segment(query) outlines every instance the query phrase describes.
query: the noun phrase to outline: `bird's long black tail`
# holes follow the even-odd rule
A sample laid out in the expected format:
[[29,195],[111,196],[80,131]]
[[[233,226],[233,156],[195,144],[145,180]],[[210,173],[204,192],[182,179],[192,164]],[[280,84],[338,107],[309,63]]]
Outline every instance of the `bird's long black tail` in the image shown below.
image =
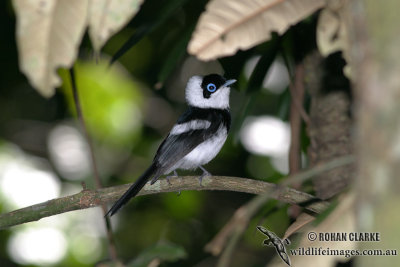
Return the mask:
[[123,195],[120,199],[118,199],[107,213],[106,216],[110,215],[111,216],[113,215],[124,205],[132,198],[138,194],[140,190],[144,187],[149,178],[154,175],[157,169],[155,165],[155,163],[153,163],[137,180]]

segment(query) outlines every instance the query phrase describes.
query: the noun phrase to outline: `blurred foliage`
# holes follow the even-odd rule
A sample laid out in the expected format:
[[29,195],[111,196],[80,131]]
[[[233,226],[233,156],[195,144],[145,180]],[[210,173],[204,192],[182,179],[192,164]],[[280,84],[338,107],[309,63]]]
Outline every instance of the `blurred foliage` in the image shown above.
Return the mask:
[[[106,60],[101,60],[97,63],[92,61],[77,61],[74,68],[76,73],[77,85],[81,101],[82,108],[88,128],[91,134],[101,140],[122,145],[130,144],[139,136],[141,128],[141,114],[140,110],[143,102],[142,97],[138,83],[133,81],[129,74],[124,72],[116,67],[108,68]],[[70,112],[76,116],[75,105],[72,93],[71,83],[69,77],[69,72],[66,70],[60,70],[60,74],[64,82],[62,87],[62,91],[65,95]]]
[[168,243],[164,244],[157,244],[148,248],[144,251],[132,262],[127,265],[129,267],[144,267],[148,266],[151,261],[155,259],[162,261],[168,261],[173,262],[183,258],[187,257],[186,253],[183,247]]
[[[172,97],[174,91],[183,92],[186,81],[181,80],[182,65],[189,57],[185,50],[195,24],[208,1],[164,0],[146,0],[137,16],[105,45],[98,63],[92,58],[89,40],[86,36],[81,47],[80,59],[74,66],[85,119],[100,154],[107,155],[98,157],[99,165],[107,165],[113,158],[119,161],[100,175],[107,186],[131,182],[148,166],[161,140],[167,134],[168,128],[152,128],[148,118],[168,114],[161,106],[152,106],[150,100],[157,99],[168,109],[173,111],[173,116],[166,117],[165,125],[171,126],[185,107],[183,97],[179,100]],[[204,252],[204,245],[212,239],[230,218],[236,209],[251,199],[252,195],[229,192],[203,192],[183,192],[179,195],[173,193],[140,197],[133,200],[117,216],[112,218],[119,255],[124,262],[132,262],[130,266],[144,266],[157,255],[163,262],[163,266],[210,266],[215,264],[216,258]],[[270,42],[261,44],[253,48],[219,60],[226,77],[238,79],[237,86],[232,90],[231,107],[233,118],[232,132],[218,157],[206,167],[212,174],[253,178],[275,182],[285,175],[274,168],[267,156],[254,155],[237,142],[243,122],[247,117],[268,114],[287,121],[290,99],[290,95],[287,89],[280,93],[272,93],[262,86],[264,79],[274,59],[279,55],[285,54],[288,64],[293,64],[304,51],[315,47],[314,38],[304,39],[299,47],[298,36],[312,36],[315,31],[315,16],[291,28],[283,37],[275,36]],[[53,98],[46,100],[30,87],[26,79],[18,70],[18,58],[15,43],[15,18],[9,1],[4,1],[8,8],[1,8],[0,22],[4,29],[1,36],[0,123],[0,142],[10,142],[16,144],[26,153],[42,159],[57,173],[48,153],[47,136],[53,127],[76,117],[67,70],[59,70],[64,83]],[[251,223],[235,254],[234,266],[261,266],[276,253],[260,245],[263,237],[256,232],[255,226],[261,223],[279,235],[283,234],[289,223],[286,206],[271,200]],[[71,253],[53,266],[90,266],[105,258],[106,249],[104,232],[101,233],[102,251],[96,259],[89,262],[82,261]],[[20,266],[9,258],[6,249],[8,240],[19,228],[0,232],[0,266]],[[244,73],[245,64],[254,56],[262,56],[250,77]],[[71,186],[77,191],[76,183],[61,178],[66,193]],[[129,155],[116,155],[121,147],[125,147]],[[73,239],[67,231],[67,240],[70,247]],[[109,67],[110,59],[118,57],[118,61]],[[90,245],[84,240],[76,246]],[[102,226],[102,219],[99,215],[97,223]],[[126,44],[121,55],[117,51]],[[80,211],[79,216],[85,216],[85,211]],[[178,172],[185,175],[194,172]],[[304,134],[304,143],[308,142]],[[65,219],[65,224],[72,223]],[[206,66],[199,62],[199,66]]]

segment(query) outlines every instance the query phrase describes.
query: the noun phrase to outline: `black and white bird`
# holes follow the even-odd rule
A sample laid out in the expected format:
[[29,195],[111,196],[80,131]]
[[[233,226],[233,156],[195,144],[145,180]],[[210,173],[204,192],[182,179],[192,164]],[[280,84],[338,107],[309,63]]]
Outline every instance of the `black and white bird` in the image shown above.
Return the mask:
[[172,129],[162,143],[158,149],[151,165],[111,208],[107,214],[113,215],[145,186],[146,182],[151,179],[151,184],[155,183],[161,175],[173,173],[177,177],[176,169],[182,169],[193,170],[200,167],[204,173],[200,176],[200,184],[203,177],[211,175],[202,166],[211,161],[219,152],[226,140],[231,121],[229,106],[230,85],[237,81],[235,80],[227,80],[223,77],[217,74],[211,74],[204,76],[194,76],[189,79],[185,91],[186,101],[189,107],[185,113],[181,115]]

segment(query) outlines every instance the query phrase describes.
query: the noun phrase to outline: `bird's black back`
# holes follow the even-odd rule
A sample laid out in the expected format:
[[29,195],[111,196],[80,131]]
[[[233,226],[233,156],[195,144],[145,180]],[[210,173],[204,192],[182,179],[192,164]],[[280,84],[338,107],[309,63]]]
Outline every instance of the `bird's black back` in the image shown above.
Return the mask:
[[[223,123],[223,125],[228,128],[226,129],[229,131],[231,123],[231,117],[230,113],[228,109],[221,109],[205,108],[201,108],[190,106],[189,107],[185,113],[181,115],[177,121],[177,124],[181,124],[189,121],[197,119],[198,120],[206,120],[213,124],[213,122],[216,124]],[[211,124],[210,128],[212,128]]]

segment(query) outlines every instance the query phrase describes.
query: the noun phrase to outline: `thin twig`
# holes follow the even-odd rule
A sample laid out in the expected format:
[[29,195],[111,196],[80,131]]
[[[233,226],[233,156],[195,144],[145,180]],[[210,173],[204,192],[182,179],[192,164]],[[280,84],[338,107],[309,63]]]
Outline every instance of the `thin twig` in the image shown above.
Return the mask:
[[319,163],[316,165],[295,175],[291,176],[290,176],[285,179],[278,185],[282,186],[290,186],[297,183],[302,183],[307,180],[326,171],[339,167],[348,165],[354,163],[355,159],[354,155],[350,154],[350,155],[341,156],[328,161]]
[[[295,69],[295,84],[291,83],[289,87],[293,102],[294,105],[299,113],[300,113],[301,117],[308,127],[311,123],[311,120],[304,108],[301,100],[304,98],[299,95],[302,93],[304,94],[304,86],[303,82],[304,74],[304,68],[302,64],[298,64]],[[298,90],[302,88],[302,92]]]
[[[84,134],[89,147],[92,168],[94,176],[93,176],[95,183],[96,189],[101,189],[103,186],[99,174],[95,156],[92,141],[88,133],[80,102],[73,66],[70,70],[71,85],[75,104],[77,115],[81,124],[82,130]],[[103,216],[105,221],[106,230],[110,257],[112,260],[116,261],[118,260],[117,253],[112,231],[110,220],[107,216]],[[104,203],[101,207],[104,215],[107,213],[107,207]]]
[[[293,79],[289,86],[291,94],[290,113],[290,133],[291,135],[289,151],[289,174],[293,175],[301,170],[301,135],[302,119],[300,114],[303,109],[304,94],[305,92],[303,80],[304,80],[304,68],[302,63],[298,63],[295,67],[295,71]],[[301,210],[298,206],[294,205],[289,208],[288,212],[291,218],[296,218],[300,214]],[[302,184],[297,184],[292,186],[296,189],[300,189]]]
[[[306,125],[309,126],[311,122],[310,118],[305,110],[304,110],[302,102],[301,102],[296,90],[291,90],[295,87],[303,87],[303,92],[304,90],[304,68],[303,64],[300,64],[296,65],[294,69],[293,68],[291,62],[289,58],[288,52],[282,50],[282,56],[287,69],[288,74],[290,78],[291,84],[290,82],[289,88],[292,98],[295,102],[293,103],[296,107]],[[293,84],[293,81],[298,82],[300,83],[298,84]],[[299,78],[298,72],[300,71],[300,76]],[[298,79],[296,79],[296,76],[298,76]],[[297,69],[300,67],[302,69]]]
[[[301,122],[300,109],[302,109],[302,105],[304,96],[304,87],[303,83],[304,73],[304,68],[300,62],[297,66],[296,64],[294,79],[289,85],[291,93],[290,118],[291,137],[291,141],[289,151],[289,173],[292,174],[299,172],[301,168]],[[301,107],[297,106],[301,104]]]

